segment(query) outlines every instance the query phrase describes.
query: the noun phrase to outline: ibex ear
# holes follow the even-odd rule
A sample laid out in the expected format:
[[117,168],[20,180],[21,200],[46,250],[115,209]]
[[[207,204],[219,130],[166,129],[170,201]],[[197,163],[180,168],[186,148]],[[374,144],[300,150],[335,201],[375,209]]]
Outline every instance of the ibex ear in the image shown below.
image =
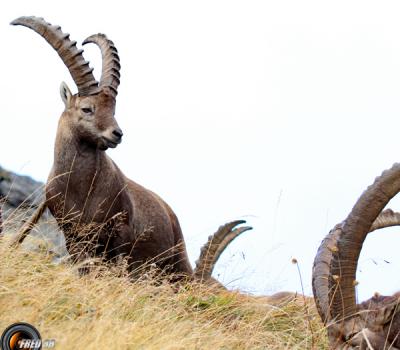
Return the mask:
[[72,96],[71,92],[66,83],[64,82],[62,82],[60,86],[60,94],[62,99],[64,103],[66,108],[68,108],[69,107]]

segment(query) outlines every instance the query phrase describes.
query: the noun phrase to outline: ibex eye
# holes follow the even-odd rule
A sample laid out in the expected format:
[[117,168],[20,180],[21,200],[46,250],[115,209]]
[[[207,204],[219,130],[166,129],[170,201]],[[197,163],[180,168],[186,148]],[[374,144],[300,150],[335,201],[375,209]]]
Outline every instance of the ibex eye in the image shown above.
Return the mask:
[[83,108],[81,109],[83,113],[87,114],[91,114],[93,112],[91,108]]

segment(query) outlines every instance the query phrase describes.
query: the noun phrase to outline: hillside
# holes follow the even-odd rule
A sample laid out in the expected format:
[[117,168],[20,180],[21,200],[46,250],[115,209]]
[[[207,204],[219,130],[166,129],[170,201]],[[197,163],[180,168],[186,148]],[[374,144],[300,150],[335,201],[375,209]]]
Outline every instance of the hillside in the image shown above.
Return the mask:
[[199,284],[170,285],[155,274],[147,273],[141,280],[133,282],[129,279],[123,264],[117,267],[94,264],[90,274],[82,277],[77,275],[77,267],[66,262],[60,264],[60,260],[65,254],[63,238],[50,216],[46,215],[32,235],[27,238],[22,248],[10,249],[7,243],[10,236],[37,204],[42,196],[42,185],[27,177],[21,177],[0,168],[0,194],[3,198],[4,226],[4,236],[0,241],[0,333],[11,323],[22,321],[29,322],[39,329],[43,339],[54,338],[58,349],[186,349],[327,349],[325,330],[320,322],[312,298],[294,297],[257,297]]
[[122,267],[110,269],[104,266],[97,266],[88,276],[78,277],[76,267],[66,264],[55,265],[45,249],[40,252],[28,252],[22,249],[9,249],[4,238],[0,245],[0,329],[4,329],[13,322],[24,321],[31,323],[39,329],[44,339],[54,338],[58,349],[170,349],[326,349],[325,333],[310,299],[306,303],[300,298],[278,305],[272,305],[268,298],[262,298],[195,285],[172,286],[159,280],[156,276],[149,276],[133,283],[128,279]]

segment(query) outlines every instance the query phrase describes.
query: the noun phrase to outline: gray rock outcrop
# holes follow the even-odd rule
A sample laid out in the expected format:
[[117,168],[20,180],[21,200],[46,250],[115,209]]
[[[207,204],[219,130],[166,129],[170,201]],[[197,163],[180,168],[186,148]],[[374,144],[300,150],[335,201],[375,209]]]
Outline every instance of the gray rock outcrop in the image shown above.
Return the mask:
[[[0,166],[0,223],[3,234],[14,234],[21,226],[32,214],[37,207],[44,199],[44,184],[34,180],[27,176],[22,176],[6,170]],[[57,256],[61,257],[67,254],[64,237],[55,220],[51,215],[47,209],[39,222],[31,232],[30,237],[24,241],[23,246],[28,249],[34,250],[39,249],[39,245],[45,243]]]

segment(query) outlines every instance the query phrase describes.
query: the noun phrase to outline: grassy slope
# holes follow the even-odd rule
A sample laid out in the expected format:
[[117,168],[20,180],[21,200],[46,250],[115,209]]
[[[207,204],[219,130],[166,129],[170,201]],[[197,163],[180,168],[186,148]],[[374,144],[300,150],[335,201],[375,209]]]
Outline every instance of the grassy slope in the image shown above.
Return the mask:
[[26,321],[36,326],[44,338],[56,338],[56,349],[276,349],[327,349],[325,332],[319,320],[312,302],[308,300],[308,313],[302,300],[293,301],[277,307],[270,305],[267,298],[259,298],[197,285],[187,285],[173,288],[166,283],[157,283],[153,277],[133,283],[119,270],[96,266],[95,271],[84,277],[77,277],[76,268],[67,264],[57,266],[50,263],[51,257],[45,252],[27,252],[20,249],[10,250],[3,240],[0,244],[0,332],[13,322]]

